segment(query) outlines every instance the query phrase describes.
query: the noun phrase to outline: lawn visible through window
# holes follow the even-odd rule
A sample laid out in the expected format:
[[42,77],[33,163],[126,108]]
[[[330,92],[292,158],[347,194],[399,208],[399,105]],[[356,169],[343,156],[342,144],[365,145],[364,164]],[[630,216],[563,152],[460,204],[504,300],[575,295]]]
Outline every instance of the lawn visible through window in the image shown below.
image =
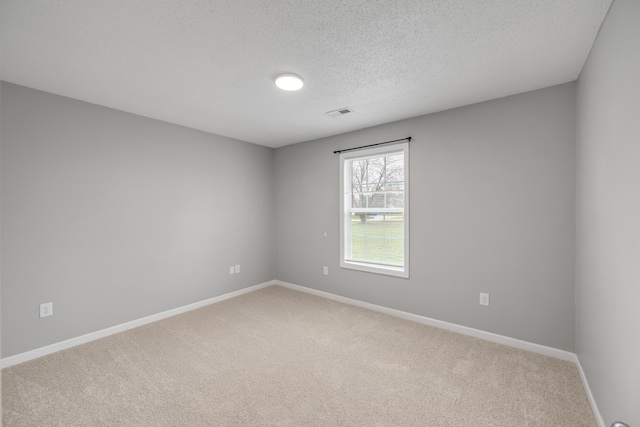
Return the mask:
[[351,260],[402,267],[404,259],[404,227],[403,214],[394,213],[369,215],[354,213],[351,218]]

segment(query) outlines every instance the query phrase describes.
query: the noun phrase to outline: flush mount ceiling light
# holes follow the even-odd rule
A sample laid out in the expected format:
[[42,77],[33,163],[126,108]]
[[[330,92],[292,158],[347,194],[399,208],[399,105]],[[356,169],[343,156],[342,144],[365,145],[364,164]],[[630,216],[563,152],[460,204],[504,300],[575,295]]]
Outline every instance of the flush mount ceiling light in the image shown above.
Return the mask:
[[298,75],[291,73],[279,74],[281,75],[276,76],[275,81],[276,86],[282,90],[291,91],[295,91],[301,89],[304,84],[303,78]]

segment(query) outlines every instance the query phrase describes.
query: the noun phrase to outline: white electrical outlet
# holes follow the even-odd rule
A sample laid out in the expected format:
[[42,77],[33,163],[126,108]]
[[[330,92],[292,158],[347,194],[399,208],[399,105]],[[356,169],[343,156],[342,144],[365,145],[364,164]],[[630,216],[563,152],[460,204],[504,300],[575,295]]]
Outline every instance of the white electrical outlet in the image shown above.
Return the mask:
[[480,295],[479,304],[485,306],[489,306],[489,294],[487,293],[480,293]]
[[328,266],[323,266],[323,273],[324,275],[328,275],[329,274],[328,271]]
[[53,315],[53,302],[50,302],[46,303],[40,304],[40,318],[51,316]]
[[235,272],[236,274],[240,273],[240,265],[238,264],[239,265],[235,265]]
[[235,268],[232,264],[232,266],[230,266],[229,273],[231,275],[233,275],[235,272]]

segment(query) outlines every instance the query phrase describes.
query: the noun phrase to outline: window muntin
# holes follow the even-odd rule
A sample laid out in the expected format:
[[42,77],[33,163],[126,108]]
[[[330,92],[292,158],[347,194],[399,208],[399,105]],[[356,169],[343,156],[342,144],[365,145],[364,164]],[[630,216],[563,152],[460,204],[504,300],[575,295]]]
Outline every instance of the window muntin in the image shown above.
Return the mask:
[[408,144],[404,143],[386,147],[380,147],[341,154],[341,267],[408,278]]

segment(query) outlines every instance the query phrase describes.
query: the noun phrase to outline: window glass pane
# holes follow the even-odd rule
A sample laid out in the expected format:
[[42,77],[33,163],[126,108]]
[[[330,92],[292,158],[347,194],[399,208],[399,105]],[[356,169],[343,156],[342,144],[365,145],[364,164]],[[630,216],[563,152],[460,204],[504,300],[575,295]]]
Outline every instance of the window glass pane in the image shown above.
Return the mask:
[[367,208],[366,204],[367,200],[365,195],[361,193],[352,193],[352,199],[351,197],[352,204],[352,208]]
[[391,208],[404,208],[404,191],[390,191],[386,193],[386,207]]
[[368,201],[368,207],[372,208],[379,207],[377,208],[382,208],[386,207],[386,193],[377,191],[375,192],[370,193]]
[[354,212],[351,216],[351,261],[365,262],[369,263],[396,266],[404,266],[404,215],[400,213],[372,213]]
[[393,153],[370,158],[352,160],[347,162],[347,167],[351,167],[351,178],[352,208],[377,208],[400,207],[404,206],[402,190],[404,190],[404,153]]

